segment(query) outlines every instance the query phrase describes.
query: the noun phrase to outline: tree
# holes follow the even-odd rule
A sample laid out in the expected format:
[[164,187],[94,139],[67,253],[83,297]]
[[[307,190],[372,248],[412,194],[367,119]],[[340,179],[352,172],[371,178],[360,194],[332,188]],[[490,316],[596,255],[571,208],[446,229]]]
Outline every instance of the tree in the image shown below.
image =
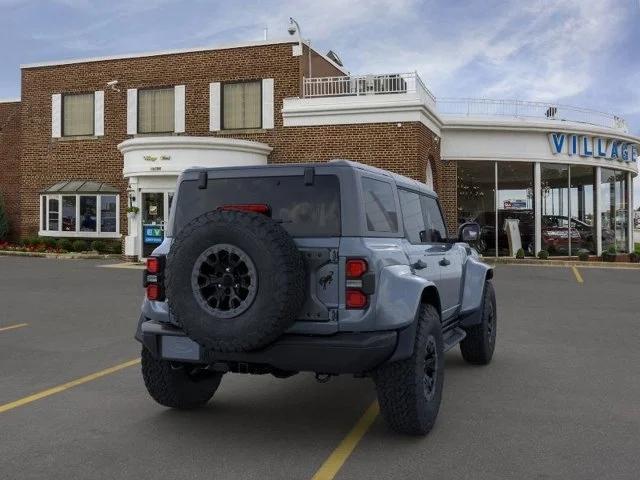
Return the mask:
[[0,241],[6,239],[8,235],[9,231],[9,220],[7,215],[3,198],[2,192],[0,192]]

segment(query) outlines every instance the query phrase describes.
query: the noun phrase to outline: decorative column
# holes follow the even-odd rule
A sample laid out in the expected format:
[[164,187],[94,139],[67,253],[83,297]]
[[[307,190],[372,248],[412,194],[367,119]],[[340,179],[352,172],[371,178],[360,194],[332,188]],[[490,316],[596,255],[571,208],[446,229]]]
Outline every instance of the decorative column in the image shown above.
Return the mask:
[[541,228],[541,201],[542,197],[541,184],[541,170],[540,163],[536,162],[534,165],[534,211],[535,239],[534,256],[542,249]]
[[594,217],[594,224],[596,243],[596,254],[601,257],[602,253],[602,235],[601,212],[601,174],[601,167],[596,167],[595,175],[594,188],[595,196]]

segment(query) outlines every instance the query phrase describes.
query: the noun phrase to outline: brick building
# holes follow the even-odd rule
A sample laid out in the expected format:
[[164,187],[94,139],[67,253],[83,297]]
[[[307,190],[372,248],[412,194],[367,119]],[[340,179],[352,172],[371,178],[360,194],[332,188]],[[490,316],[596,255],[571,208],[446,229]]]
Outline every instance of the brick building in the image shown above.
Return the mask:
[[[321,161],[337,158],[351,159],[400,173],[431,185],[438,193],[452,234],[461,220],[476,220],[484,225],[486,254],[511,254],[514,242],[505,239],[501,223],[512,216],[520,221],[519,243],[531,254],[553,243],[543,225],[547,220],[575,217],[591,232],[590,240],[555,242],[558,252],[585,247],[598,254],[611,241],[621,252],[629,249],[632,196],[631,179],[635,176],[638,138],[629,135],[618,117],[573,118],[585,109],[567,110],[526,101],[529,114],[500,110],[488,101],[436,100],[416,73],[352,76],[337,62],[291,40],[260,42],[225,47],[41,63],[22,66],[20,102],[0,102],[0,186],[16,237],[37,234],[42,236],[122,239],[127,256],[145,256],[162,236],[178,174],[187,167]],[[575,138],[578,143],[587,138],[592,151],[571,151],[568,146]],[[554,153],[549,134],[565,142]],[[553,173],[550,165],[567,166],[567,186],[561,169]],[[626,218],[626,226],[618,228],[618,217]],[[139,208],[139,213],[126,215],[129,207]],[[603,155],[594,155],[593,148],[604,148]],[[573,238],[572,226],[566,238]]]

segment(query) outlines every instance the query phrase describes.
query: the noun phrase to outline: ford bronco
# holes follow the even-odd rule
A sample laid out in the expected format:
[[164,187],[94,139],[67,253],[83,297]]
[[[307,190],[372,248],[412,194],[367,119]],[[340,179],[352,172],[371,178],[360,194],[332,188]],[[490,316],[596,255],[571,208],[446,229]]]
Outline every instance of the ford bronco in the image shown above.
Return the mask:
[[320,164],[277,165],[186,170],[179,178],[165,239],[148,260],[143,280],[146,292],[135,338],[142,343],[142,375],[150,395],[164,407],[193,408],[209,402],[226,373],[271,374],[282,379],[300,372],[314,372],[320,381],[342,373],[374,379],[382,416],[391,428],[402,433],[424,435],[433,427],[440,406],[444,375],[444,352],[459,344],[464,359],[473,364],[489,364],[496,340],[496,303],[492,281],[493,271],[469,244],[479,239],[480,227],[473,223],[461,225],[456,239],[449,238],[437,196],[421,182],[351,161],[336,160]]

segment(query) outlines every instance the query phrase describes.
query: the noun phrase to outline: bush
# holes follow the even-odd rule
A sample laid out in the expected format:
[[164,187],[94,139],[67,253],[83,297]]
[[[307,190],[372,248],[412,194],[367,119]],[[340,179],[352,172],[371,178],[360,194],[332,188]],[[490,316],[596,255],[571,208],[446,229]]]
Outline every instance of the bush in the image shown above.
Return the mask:
[[68,252],[72,250],[73,246],[71,240],[67,238],[61,238],[63,239],[59,239],[57,243],[57,247],[62,250],[64,250]]
[[106,253],[107,251],[107,246],[105,242],[101,240],[96,240],[91,243],[91,249],[99,253]]
[[26,247],[38,245],[40,241],[39,237],[31,235],[26,237],[21,240],[21,244]]
[[120,241],[113,241],[108,244],[108,253],[115,254],[121,254],[122,252],[122,245]]
[[516,258],[519,259],[524,259],[525,257],[525,252],[523,248],[520,248],[516,253]]
[[630,262],[635,263],[640,263],[640,253],[636,252],[632,252],[629,256]]
[[614,262],[616,258],[617,254],[616,248],[615,245],[609,245],[609,246],[606,251],[602,253],[602,259],[605,261]]
[[0,191],[0,242],[6,239],[9,233],[9,222],[8,217],[6,213],[5,206],[2,193]]
[[72,242],[72,250],[75,252],[82,252],[87,251],[88,247],[88,243],[84,240],[78,239]]
[[579,250],[578,253],[578,259],[581,261],[588,261],[589,259],[590,254],[588,250]]
[[539,259],[544,260],[548,259],[549,255],[549,252],[546,250],[542,250],[538,252],[538,255],[537,255]]
[[55,238],[51,237],[38,237],[37,240],[38,244],[42,244],[46,246],[47,248],[54,249],[58,247],[58,242]]

